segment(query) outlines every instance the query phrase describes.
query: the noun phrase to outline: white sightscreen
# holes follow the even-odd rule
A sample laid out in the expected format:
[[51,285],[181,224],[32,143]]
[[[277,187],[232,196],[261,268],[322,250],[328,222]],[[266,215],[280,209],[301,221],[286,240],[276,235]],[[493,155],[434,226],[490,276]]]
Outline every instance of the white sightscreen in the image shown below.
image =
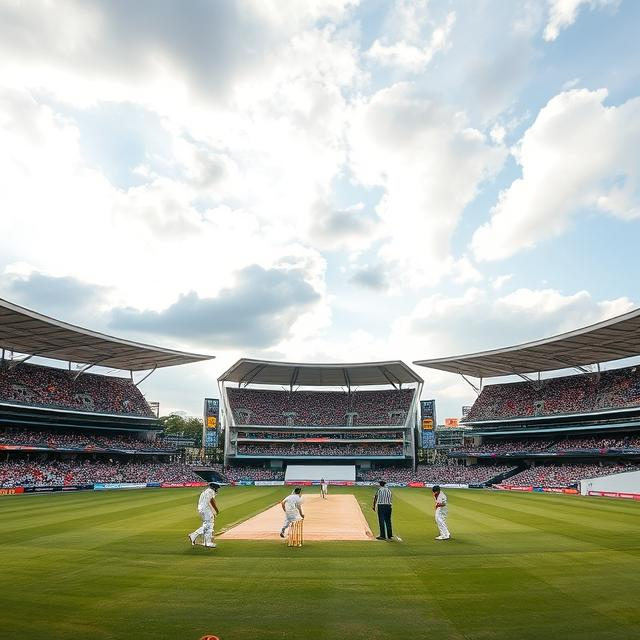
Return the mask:
[[285,481],[318,481],[323,478],[328,481],[355,481],[356,470],[354,465],[287,465],[285,477]]

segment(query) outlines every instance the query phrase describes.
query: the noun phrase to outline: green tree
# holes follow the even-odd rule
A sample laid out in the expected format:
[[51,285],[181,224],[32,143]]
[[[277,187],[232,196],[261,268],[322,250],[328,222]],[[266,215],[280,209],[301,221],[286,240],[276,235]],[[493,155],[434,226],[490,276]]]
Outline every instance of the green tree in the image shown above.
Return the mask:
[[163,427],[163,431],[167,434],[180,435],[187,437],[194,438],[196,446],[200,446],[202,439],[202,432],[203,424],[201,419],[195,417],[183,418],[178,415],[162,416],[159,420]]

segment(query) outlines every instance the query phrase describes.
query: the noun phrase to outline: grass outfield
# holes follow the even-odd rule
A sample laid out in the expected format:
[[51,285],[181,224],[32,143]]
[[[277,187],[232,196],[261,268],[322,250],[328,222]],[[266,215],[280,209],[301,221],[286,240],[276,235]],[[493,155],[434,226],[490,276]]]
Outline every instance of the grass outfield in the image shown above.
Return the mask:
[[[205,634],[215,634],[222,640],[290,639],[330,640],[421,639],[628,639],[638,637],[640,626],[640,503],[568,496],[449,490],[449,523],[454,539],[444,542],[434,540],[433,503],[429,489],[394,489],[394,527],[405,542],[308,542],[303,549],[288,549],[282,542],[221,541],[217,550],[191,549],[185,534],[197,526],[197,489],[0,496],[0,638],[15,640],[111,638],[196,640]],[[221,511],[216,530],[260,512],[287,494],[285,487],[246,488],[222,488],[218,500]],[[372,527],[376,521],[370,506],[373,488],[331,488],[330,493],[355,493]]]

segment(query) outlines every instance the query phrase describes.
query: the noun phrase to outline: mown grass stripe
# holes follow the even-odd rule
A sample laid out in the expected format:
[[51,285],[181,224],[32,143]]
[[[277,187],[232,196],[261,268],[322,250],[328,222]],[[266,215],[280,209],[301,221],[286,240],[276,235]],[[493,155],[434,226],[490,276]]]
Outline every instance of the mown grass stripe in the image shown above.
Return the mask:
[[[0,592],[2,600],[1,639],[167,638],[196,639],[211,632],[226,640],[313,638],[317,640],[438,637],[461,639],[608,638],[615,640],[634,637],[639,623],[636,593],[640,590],[640,544],[637,527],[640,505],[553,495],[527,495],[480,491],[449,491],[452,541],[437,542],[430,491],[394,489],[394,526],[404,543],[312,542],[295,551],[273,541],[220,541],[215,552],[190,547],[184,535],[198,524],[196,489],[58,495],[0,498]],[[221,513],[216,524],[220,528],[270,506],[289,492],[287,487],[225,488],[219,494]],[[374,532],[378,521],[371,507],[374,488],[343,488],[332,493],[354,493]]]

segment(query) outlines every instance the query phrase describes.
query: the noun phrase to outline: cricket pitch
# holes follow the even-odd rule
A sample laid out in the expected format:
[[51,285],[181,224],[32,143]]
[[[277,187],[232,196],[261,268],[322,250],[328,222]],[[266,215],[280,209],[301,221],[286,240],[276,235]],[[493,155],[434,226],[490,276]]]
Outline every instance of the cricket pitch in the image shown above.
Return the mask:
[[[304,541],[364,541],[373,540],[373,535],[354,494],[329,495],[324,501],[320,495],[303,495],[302,509],[305,515],[304,526]],[[279,533],[285,518],[280,503],[216,536],[226,539],[245,540],[280,540]]]

